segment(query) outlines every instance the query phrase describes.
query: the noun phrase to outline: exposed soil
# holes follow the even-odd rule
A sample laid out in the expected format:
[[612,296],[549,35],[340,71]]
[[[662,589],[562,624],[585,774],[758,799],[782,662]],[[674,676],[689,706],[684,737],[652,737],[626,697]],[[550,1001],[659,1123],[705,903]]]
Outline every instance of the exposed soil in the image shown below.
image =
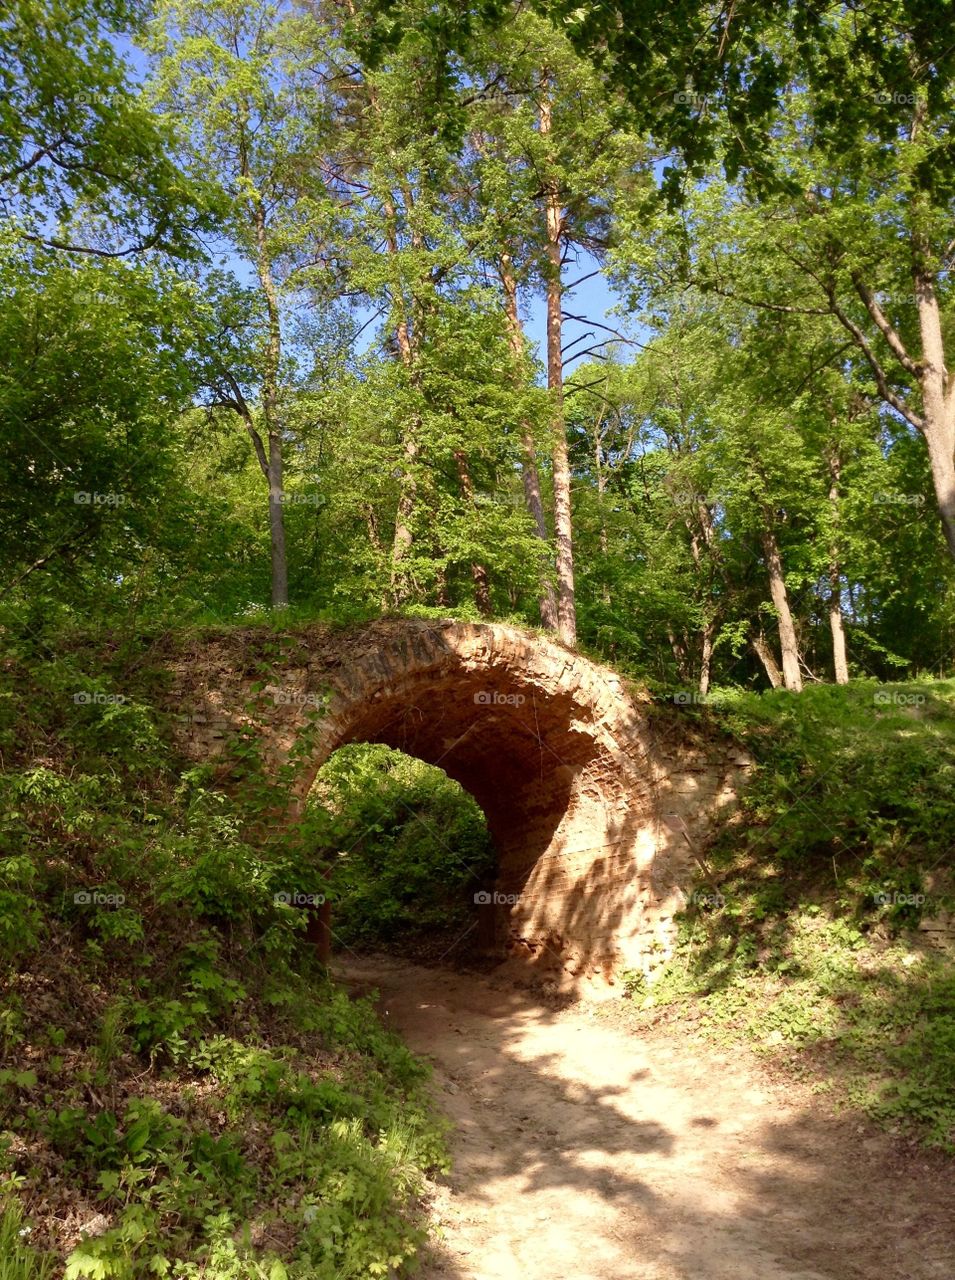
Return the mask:
[[440,1240],[422,1265],[421,1280],[947,1280],[955,1276],[955,1162],[921,1152],[855,1118],[837,1117],[807,1087],[774,1081],[756,1059],[738,1051],[722,1051],[666,1026],[634,1035],[607,1007],[580,1003],[565,1006],[492,977],[429,969],[387,957],[350,957],[337,968],[353,990],[379,989],[386,1018],[416,1052],[433,1062],[436,1097],[454,1125],[452,1174],[434,1187],[430,1210]]

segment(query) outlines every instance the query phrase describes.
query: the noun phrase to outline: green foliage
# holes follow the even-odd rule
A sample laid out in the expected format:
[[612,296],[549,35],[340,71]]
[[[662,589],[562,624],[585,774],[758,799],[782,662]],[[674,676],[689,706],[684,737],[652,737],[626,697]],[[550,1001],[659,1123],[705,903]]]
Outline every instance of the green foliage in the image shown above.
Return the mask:
[[394,943],[410,939],[456,938],[473,916],[473,895],[493,873],[494,853],[484,819],[475,802],[441,771],[387,748],[362,744],[342,748],[320,769],[312,795],[310,830],[332,859],[328,889],[335,903],[335,934],[347,943]]
[[0,1280],[52,1280],[56,1273],[56,1259],[50,1255],[38,1252],[30,1244],[30,1227],[25,1225],[17,1193],[22,1179],[8,1178],[0,1184],[3,1203],[0,1212]]
[[795,892],[801,870],[827,861],[837,883],[852,882],[864,893],[878,892],[883,878],[894,880],[887,888],[904,895],[914,891],[906,878],[911,866],[937,867],[947,854],[946,825],[952,821],[952,780],[955,775],[955,686],[950,680],[888,685],[859,680],[846,687],[814,686],[796,699],[780,691],[758,696],[731,694],[712,705],[713,717],[747,744],[757,762],[743,802],[751,824],[743,837],[728,834],[714,856],[729,861],[745,856],[748,845],[772,865],[785,866]]
[[[288,889],[327,890],[347,943],[456,946],[495,863],[482,814],[443,774],[374,745],[344,748],[326,766],[297,829],[278,821],[322,731],[323,691],[278,778],[264,768],[260,698],[297,638],[281,620],[359,621],[387,611],[536,622],[554,562],[552,461],[567,430],[579,623],[582,645],[686,704],[700,689],[699,731],[733,733],[756,758],[737,816],[704,851],[708,901],[690,904],[677,954],[651,988],[640,971],[623,975],[634,1006],[698,1004],[708,1024],[844,1073],[847,1093],[876,1114],[951,1146],[955,1010],[949,964],[918,943],[919,928],[954,901],[949,849],[955,768],[951,681],[904,682],[951,668],[954,577],[932,509],[952,481],[928,428],[951,325],[952,62],[915,0],[824,10],[777,3],[730,7],[720,23],[707,6],[430,3],[264,6],[247,0],[13,1],[0,16],[0,559],[6,567],[0,610],[0,1124],[7,1205],[0,1220],[0,1280],[65,1272],[68,1280],[154,1276],[335,1280],[406,1273],[421,1237],[416,1212],[424,1172],[443,1165],[442,1133],[425,1100],[423,1066],[317,966]],[[158,704],[169,631],[223,620],[257,684],[218,769],[182,767]],[[560,256],[610,270],[636,323],[637,356],[606,346],[555,394],[522,328],[528,304],[556,282],[547,212],[560,207]],[[805,671],[835,675],[841,618],[854,683],[758,698],[740,690],[769,681],[787,609]],[[67,1261],[47,1208],[79,1194],[98,1215]],[[267,608],[282,530],[295,613]],[[152,55],[140,90],[120,50]]]
[[[259,784],[255,752],[242,755],[247,782],[240,805],[212,787],[207,769],[180,770],[148,693],[156,676],[126,651],[94,661],[87,651],[34,667],[11,635],[6,664],[16,690],[4,722],[2,930],[4,982],[0,1076],[1,1169],[19,1180],[0,1227],[0,1273],[12,1278],[65,1274],[75,1280],[133,1279],[146,1274],[303,1279],[387,1275],[409,1264],[423,1238],[415,1209],[425,1171],[444,1166],[443,1132],[424,1097],[425,1068],[379,1022],[369,1001],[355,1002],[331,984],[302,940],[303,913],[288,908],[275,896],[301,875],[302,844],[262,838],[261,815],[275,800],[274,789]],[[77,1194],[95,1208],[95,1224],[67,1258],[49,1264],[18,1235],[21,1212]],[[121,670],[125,702],[74,701],[72,691],[115,691]],[[39,979],[51,993],[41,1004],[26,995]],[[43,1211],[43,1247],[59,1244]],[[37,1142],[50,1156],[41,1166],[29,1155]]]
[[173,139],[138,98],[118,46],[139,27],[139,6],[132,0],[93,0],[80,14],[58,0],[12,0],[0,18],[0,188],[6,212],[17,228],[48,246],[94,248],[107,256],[119,256],[147,246],[180,253],[188,250],[193,232],[210,229],[215,203],[205,182],[188,182],[170,155]]

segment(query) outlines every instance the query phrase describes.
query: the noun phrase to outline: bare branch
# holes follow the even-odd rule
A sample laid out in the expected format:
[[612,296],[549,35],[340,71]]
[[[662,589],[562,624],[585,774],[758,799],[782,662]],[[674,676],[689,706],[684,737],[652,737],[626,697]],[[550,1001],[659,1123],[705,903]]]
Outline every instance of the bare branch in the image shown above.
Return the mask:
[[67,252],[109,259],[118,259],[153,248],[159,243],[162,235],[161,229],[157,231],[145,241],[125,249],[113,251],[99,249],[87,246],[75,245],[58,239],[39,236],[24,232],[20,233],[23,239],[40,245],[45,248],[61,250]]
[[705,292],[711,292],[723,297],[760,309],[787,314],[824,316],[830,314],[829,309],[804,307],[775,303],[751,298],[733,292],[711,282],[699,281],[698,286]]
[[852,336],[856,344],[862,352],[873,373],[881,398],[917,430],[924,433],[924,420],[912,411],[890,387],[886,373],[874,353],[864,333],[846,314],[836,301],[834,289],[830,287],[828,292],[832,313]]
[[862,281],[859,271],[852,271],[851,276],[854,285],[873,321],[885,338],[888,345],[904,369],[913,376],[919,377],[922,371],[922,365],[910,357],[899,335],[882,311],[871,289]]
[[624,344],[644,349],[646,345],[635,340],[628,338],[612,327],[584,316],[574,314],[567,311],[561,311],[562,319],[569,320],[584,324],[590,324],[611,334],[615,339]]
[[573,361],[594,353],[596,358],[606,360],[605,349],[606,345],[603,341],[579,352],[565,361],[561,361],[561,367],[564,368]]

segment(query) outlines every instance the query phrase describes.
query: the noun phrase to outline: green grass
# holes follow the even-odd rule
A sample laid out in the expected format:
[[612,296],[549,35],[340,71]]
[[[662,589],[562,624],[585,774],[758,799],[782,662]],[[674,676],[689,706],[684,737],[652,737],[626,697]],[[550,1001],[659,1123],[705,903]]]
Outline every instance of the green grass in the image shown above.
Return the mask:
[[17,1187],[16,1181],[10,1180],[0,1186],[4,1202],[0,1208],[0,1280],[51,1280],[56,1273],[56,1260],[50,1255],[35,1250],[29,1243],[30,1229],[25,1225],[19,1201],[16,1197]]
[[717,1035],[742,1038],[802,1075],[827,1084],[839,1098],[934,1145],[955,1152],[955,967],[951,954],[930,943],[919,922],[955,909],[955,680],[883,685],[861,680],[846,687],[813,686],[796,696],[781,691],[760,695],[724,691],[691,715],[705,731],[730,731],[756,761],[733,814],[703,852],[702,883],[711,896],[682,915],[677,950],[647,995],[635,974],[630,981],[644,1016],[680,1017],[690,1013]]

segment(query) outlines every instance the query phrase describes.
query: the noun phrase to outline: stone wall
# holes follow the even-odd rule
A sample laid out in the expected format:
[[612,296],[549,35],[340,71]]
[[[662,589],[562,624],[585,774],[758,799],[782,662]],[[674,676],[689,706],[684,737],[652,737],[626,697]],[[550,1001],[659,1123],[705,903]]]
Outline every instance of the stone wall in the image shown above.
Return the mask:
[[610,671],[534,634],[503,625],[395,620],[344,630],[316,627],[284,637],[255,632],[214,635],[174,659],[170,698],[182,750],[194,760],[227,759],[226,746],[236,730],[254,723],[271,769],[279,770],[310,724],[313,732],[291,785],[296,806],[303,804],[318,769],[336,748],[351,742],[381,742],[440,767],[472,793],[486,815],[499,852],[498,905],[492,906],[498,950],[512,962],[569,983],[584,979],[610,980],[624,967],[650,972],[666,958],[673,940],[673,915],[683,904],[697,851],[720,808],[731,803],[747,760],[729,744],[703,740],[676,708],[664,714]]

